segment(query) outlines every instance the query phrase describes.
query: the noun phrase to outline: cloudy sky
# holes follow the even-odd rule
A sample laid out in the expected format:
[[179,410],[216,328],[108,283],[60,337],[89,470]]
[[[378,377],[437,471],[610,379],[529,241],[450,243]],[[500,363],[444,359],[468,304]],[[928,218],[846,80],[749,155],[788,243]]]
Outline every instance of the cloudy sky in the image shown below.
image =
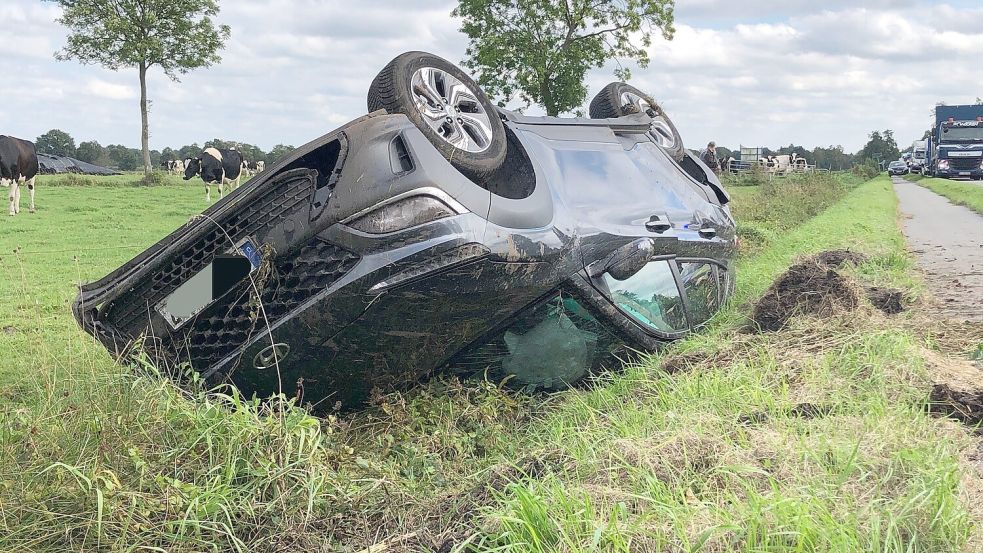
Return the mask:
[[[843,145],[849,152],[861,148],[870,130],[892,128],[903,148],[930,126],[930,112],[935,102],[970,103],[983,94],[983,3],[978,0],[780,0],[677,0],[675,40],[653,42],[649,68],[635,71],[632,83],[661,101],[691,148],[713,139],[724,146]],[[220,20],[233,30],[220,65],[184,76],[177,84],[158,72],[150,78],[152,148],[175,147],[219,137],[257,144],[266,150],[278,143],[300,145],[365,112],[365,89],[378,70],[394,56],[406,50],[427,50],[459,63],[468,41],[458,30],[461,23],[450,16],[455,0],[374,0],[366,2],[319,0],[223,0]],[[63,128],[79,140],[139,146],[138,87],[136,69],[115,71],[54,60],[53,53],[63,45],[65,32],[56,22],[58,7],[38,0],[0,0],[0,50],[4,75],[0,96],[0,133],[33,139],[50,128]],[[591,95],[613,78],[610,66],[591,72],[587,78]]]

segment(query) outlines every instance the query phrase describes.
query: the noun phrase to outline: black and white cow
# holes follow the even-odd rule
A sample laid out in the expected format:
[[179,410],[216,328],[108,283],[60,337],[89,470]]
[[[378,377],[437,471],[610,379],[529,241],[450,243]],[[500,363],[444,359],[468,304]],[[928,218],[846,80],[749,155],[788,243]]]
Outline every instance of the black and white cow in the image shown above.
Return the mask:
[[242,169],[242,157],[239,151],[228,149],[205,148],[198,157],[187,160],[185,165],[184,180],[189,180],[199,174],[206,185],[206,201],[210,201],[210,185],[217,182],[220,198],[224,196],[224,184],[231,184],[230,192],[239,186]]
[[166,169],[169,173],[176,174],[180,174],[184,172],[185,168],[185,161],[177,159],[178,160],[170,160],[166,162]]
[[9,185],[10,215],[15,215],[20,212],[20,191],[19,186],[26,183],[30,193],[30,204],[29,209],[30,213],[35,213],[35,180],[39,170],[39,164],[34,143],[28,141],[12,137],[0,135],[0,182]]
[[247,176],[251,176],[257,174],[265,169],[265,161],[251,161],[243,160],[243,175]]

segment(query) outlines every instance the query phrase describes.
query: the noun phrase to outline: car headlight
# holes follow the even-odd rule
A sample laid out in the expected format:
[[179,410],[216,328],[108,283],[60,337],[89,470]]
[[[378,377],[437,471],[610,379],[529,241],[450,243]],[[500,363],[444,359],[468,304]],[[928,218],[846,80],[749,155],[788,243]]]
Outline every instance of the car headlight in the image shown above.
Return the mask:
[[344,223],[355,229],[366,233],[379,234],[394,232],[459,214],[462,210],[455,210],[446,203],[435,197],[427,195],[413,195],[378,207],[363,215],[358,216]]
[[949,167],[949,160],[940,160],[938,163],[938,168],[940,169],[947,170]]

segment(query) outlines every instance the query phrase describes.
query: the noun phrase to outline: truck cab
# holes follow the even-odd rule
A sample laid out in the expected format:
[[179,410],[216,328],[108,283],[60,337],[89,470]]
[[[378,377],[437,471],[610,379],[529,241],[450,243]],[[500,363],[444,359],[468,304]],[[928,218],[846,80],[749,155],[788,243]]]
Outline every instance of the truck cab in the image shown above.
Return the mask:
[[926,165],[927,157],[927,141],[925,140],[913,141],[911,156],[909,163],[909,167],[912,173],[922,173]]
[[936,106],[936,119],[932,134],[931,146],[929,150],[932,156],[930,167],[934,176],[945,178],[967,178],[975,180],[983,180],[983,105],[967,105],[963,106]]

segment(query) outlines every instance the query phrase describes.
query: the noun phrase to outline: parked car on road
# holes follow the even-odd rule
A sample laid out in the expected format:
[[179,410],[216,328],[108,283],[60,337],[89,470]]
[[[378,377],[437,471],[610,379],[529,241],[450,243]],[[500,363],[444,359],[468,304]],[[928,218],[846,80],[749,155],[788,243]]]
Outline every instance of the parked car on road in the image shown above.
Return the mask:
[[901,175],[908,174],[909,170],[906,162],[900,160],[896,160],[891,162],[888,167],[888,173],[891,175]]
[[471,78],[454,65],[432,54],[412,52],[396,57],[371,83],[366,114],[295,151],[102,280],[83,287],[73,307],[77,321],[112,353],[123,358],[138,348],[162,368],[188,365],[211,382],[231,382],[247,395],[287,394],[317,410],[361,405],[374,389],[410,384],[439,371],[482,375],[526,389],[561,389],[604,367],[614,367],[631,351],[653,350],[703,325],[722,305],[734,287],[735,224],[728,208],[729,196],[711,170],[689,153],[668,116],[650,96],[624,83],[608,84],[591,104],[591,118],[530,117],[495,107]]

